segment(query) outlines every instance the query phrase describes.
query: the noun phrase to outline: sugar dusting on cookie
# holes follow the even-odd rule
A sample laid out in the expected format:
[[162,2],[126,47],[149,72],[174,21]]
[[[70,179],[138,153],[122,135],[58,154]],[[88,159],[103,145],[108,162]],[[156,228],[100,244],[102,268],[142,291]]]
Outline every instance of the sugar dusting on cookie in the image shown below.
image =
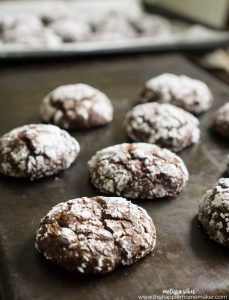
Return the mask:
[[212,105],[213,101],[213,97],[211,92],[207,85],[203,82],[199,80],[190,78],[184,75],[176,76],[178,75],[167,73],[163,74],[155,77],[147,81],[145,85],[141,91],[141,97],[143,102],[147,102],[156,101],[163,103],[170,103],[181,107],[190,112],[197,114],[201,113],[209,109]]
[[91,128],[101,126],[107,124],[112,121],[113,115],[113,108],[111,102],[105,94],[98,90],[86,84],[79,83],[77,84],[73,84],[61,86],[54,90],[45,97],[42,103],[40,113],[41,113],[41,117],[45,122],[54,124],[67,129],[74,129]]
[[164,147],[174,151],[180,151],[189,146],[198,142],[200,137],[199,123],[198,119],[188,112],[183,109],[173,105],[153,102],[155,103],[147,103],[136,106],[127,113],[125,121],[126,130],[129,137],[136,142],[146,142],[154,144],[155,143],[162,147]]
[[145,210],[130,202],[123,198],[117,197],[109,197],[98,196],[90,198],[84,197],[71,200],[59,204],[50,211],[41,221],[36,237],[36,249],[48,259],[66,269],[83,273],[105,273],[111,271],[120,265],[127,265],[131,264],[150,253],[154,249],[156,242],[156,231],[152,220]]
[[52,125],[36,124],[30,124],[15,129],[4,135],[0,139],[0,171],[6,175],[16,177],[28,178],[32,180],[59,173],[61,171],[69,167],[78,155],[80,148],[78,142],[65,131],[60,129],[57,127]]
[[221,178],[215,185],[211,190],[207,191],[199,207],[199,219],[207,233],[209,234],[210,238],[221,244],[226,245],[224,246],[229,246],[229,178]]
[[151,199],[177,195],[184,187],[188,179],[188,172],[184,163],[177,155],[166,149],[163,149],[155,145],[144,143],[137,143],[129,144],[126,143],[108,147],[97,152],[88,163],[89,171],[92,183],[102,192],[119,196],[124,196],[132,198],[146,198]]

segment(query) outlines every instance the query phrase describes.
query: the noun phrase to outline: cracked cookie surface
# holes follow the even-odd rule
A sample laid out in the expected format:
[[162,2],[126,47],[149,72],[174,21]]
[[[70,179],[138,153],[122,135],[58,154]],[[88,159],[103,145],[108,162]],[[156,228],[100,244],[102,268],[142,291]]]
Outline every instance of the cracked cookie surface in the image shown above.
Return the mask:
[[140,96],[143,102],[151,102],[170,103],[177,106],[181,107],[186,110],[190,112],[195,114],[199,114],[204,112],[208,110],[212,105],[213,101],[213,97],[211,92],[208,87],[205,83],[199,80],[190,78],[184,75],[177,76],[177,75],[168,73],[164,73],[147,81],[141,91]]
[[221,178],[215,185],[212,189],[208,190],[204,196],[199,206],[199,220],[203,226],[205,230],[209,235],[211,239],[225,246],[229,246],[229,178]]
[[213,126],[214,130],[221,135],[228,138],[229,136],[229,102],[227,102],[217,110],[214,117]]
[[133,263],[145,256],[154,249],[156,242],[156,230],[151,218],[144,209],[130,202],[123,198],[97,196],[90,198],[86,197],[74,199],[59,204],[52,208],[50,212],[42,219],[36,235],[36,241],[35,245],[38,251],[43,254],[45,258],[66,269],[82,273],[106,273],[111,271],[120,265],[128,265]]
[[78,142],[65,131],[58,128],[57,126],[40,124],[30,124],[14,129],[0,138],[0,172],[6,175],[14,177],[28,178],[32,180],[38,179],[46,176],[50,176],[58,173],[70,166],[77,156],[80,150]]
[[47,95],[44,99],[41,106],[41,117],[45,122],[54,124],[65,129],[80,129],[97,127],[108,124],[113,118],[113,108],[111,102],[105,94],[98,90],[88,85],[79,83],[79,84],[64,85],[57,88]]
[[115,145],[98,151],[91,159],[88,163],[89,171],[92,183],[99,190],[104,193],[109,194],[125,196],[131,198],[136,198],[149,199],[160,198],[168,196],[172,197],[177,195],[184,187],[188,179],[188,172],[184,163],[177,155],[166,149],[163,149],[155,145],[144,143],[135,143],[131,144],[125,143],[123,144]]
[[183,109],[170,104],[161,104],[154,102],[156,103],[149,103],[138,105],[127,113],[125,121],[126,130],[129,137],[136,142],[146,142],[159,145],[159,146],[167,148],[174,151],[181,151],[182,149],[198,142],[200,137],[199,122],[193,115]]

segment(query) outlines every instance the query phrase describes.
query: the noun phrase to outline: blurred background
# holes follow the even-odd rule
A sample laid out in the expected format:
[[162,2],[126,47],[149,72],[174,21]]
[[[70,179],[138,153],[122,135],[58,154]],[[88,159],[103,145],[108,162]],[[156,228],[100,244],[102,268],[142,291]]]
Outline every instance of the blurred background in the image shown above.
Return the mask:
[[229,0],[129,0],[102,0],[48,1],[26,1],[22,0],[14,1],[0,1],[0,61],[11,61],[15,59],[37,59],[44,58],[101,55],[139,52],[140,53],[173,52],[184,53],[192,60],[218,76],[225,81],[229,83],[229,31]]

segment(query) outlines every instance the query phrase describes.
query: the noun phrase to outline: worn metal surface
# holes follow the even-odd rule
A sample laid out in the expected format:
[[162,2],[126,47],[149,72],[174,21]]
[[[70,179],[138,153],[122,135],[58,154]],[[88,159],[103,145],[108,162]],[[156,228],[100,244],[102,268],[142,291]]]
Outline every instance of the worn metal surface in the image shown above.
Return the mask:
[[[105,299],[138,299],[139,295],[162,294],[163,289],[195,288],[196,293],[213,295],[218,294],[227,295],[229,288],[228,250],[210,240],[199,225],[197,218],[198,204],[203,194],[225,172],[225,159],[229,149],[229,142],[212,134],[210,129],[212,114],[217,107],[229,99],[229,91],[227,87],[178,56],[139,56],[108,58],[70,62],[48,65],[43,64],[20,67],[1,68],[0,74],[0,93],[1,97],[0,124],[0,135],[17,126],[39,121],[39,105],[44,95],[58,85],[82,81],[98,87],[109,95],[115,107],[115,118],[110,126],[90,131],[72,133],[81,143],[81,153],[76,162],[70,169],[56,177],[45,179],[32,183],[0,176],[0,274],[4,299],[37,300],[61,299],[65,300],[88,299],[98,300]],[[184,191],[175,199],[164,199],[152,201],[134,201],[146,209],[156,223],[158,235],[157,246],[153,253],[132,266],[120,268],[107,275],[99,276],[83,276],[64,271],[44,260],[34,249],[34,234],[41,218],[55,204],[75,197],[95,195],[97,194],[89,182],[86,164],[88,160],[97,150],[110,145],[127,141],[122,123],[126,111],[134,105],[138,89],[147,78],[165,72],[183,73],[204,80],[211,88],[215,97],[215,103],[213,109],[200,117],[202,135],[200,144],[186,150],[181,153],[190,173],[190,179]]]

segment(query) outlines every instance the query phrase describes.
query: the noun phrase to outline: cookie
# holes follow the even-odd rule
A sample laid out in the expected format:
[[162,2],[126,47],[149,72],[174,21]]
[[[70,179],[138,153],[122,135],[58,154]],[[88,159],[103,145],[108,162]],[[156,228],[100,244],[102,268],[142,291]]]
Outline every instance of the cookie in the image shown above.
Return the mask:
[[3,37],[2,35],[3,42],[4,44],[13,45],[23,46],[27,46],[31,48],[58,48],[61,44],[62,42],[60,38],[50,30],[48,29],[44,29],[35,31],[25,28],[20,27],[15,30],[11,30],[4,32]]
[[132,19],[132,23],[138,32],[140,36],[155,37],[167,37],[171,35],[172,33],[172,24],[166,19],[160,16],[151,14],[149,15],[143,14],[145,15],[140,15],[139,17],[135,18]]
[[199,220],[203,226],[203,227],[210,237],[213,240],[225,246],[229,246],[229,178],[221,178],[215,185],[212,189],[208,190],[204,196],[202,201],[199,207]]
[[61,38],[64,43],[69,43],[76,42],[85,41],[89,39],[91,33],[91,29],[89,25],[87,23],[80,21],[69,19],[64,19],[62,20],[58,20],[54,22],[50,25],[50,28]]
[[33,30],[43,28],[42,21],[41,23],[40,19],[35,16],[29,15],[20,14],[18,15],[13,15],[5,14],[7,15],[0,16],[0,32],[2,33],[5,31],[18,28],[19,27],[28,27]]
[[129,144],[125,143],[103,149],[95,154],[88,163],[89,171],[92,183],[97,189],[104,193],[109,194],[120,195],[132,198],[154,199],[168,196],[172,197],[177,195],[184,187],[188,179],[188,172],[184,163],[177,155],[166,149],[162,149],[155,145],[143,143],[137,143]]
[[65,131],[60,129],[57,127],[52,125],[36,124],[32,124],[19,127],[2,136],[0,139],[0,172],[6,175],[14,177],[28,178],[32,180],[38,179],[46,176],[50,176],[58,173],[68,168],[76,158],[80,149],[78,142]]
[[109,12],[105,15],[102,15],[104,16],[93,25],[95,33],[92,39],[96,41],[115,41],[124,40],[138,37],[138,33],[127,16],[126,16],[121,13],[115,12]]
[[140,96],[143,102],[152,102],[156,101],[162,103],[170,103],[178,106],[190,112],[195,114],[199,114],[204,112],[208,110],[212,105],[213,101],[213,97],[211,92],[206,84],[202,81],[190,78],[184,75],[179,76],[172,74],[165,73],[159,76],[153,78],[146,82],[140,93]]
[[107,124],[113,120],[113,108],[111,102],[105,94],[98,90],[86,84],[72,84],[58,87],[45,97],[41,106],[41,117],[43,121],[57,125],[66,129],[80,129],[98,127]]
[[200,136],[199,123],[198,119],[188,112],[178,107],[168,104],[161,104],[156,102],[154,103],[149,103],[138,105],[129,111],[126,116],[125,123],[127,135],[134,141],[139,142],[155,143],[162,147],[168,148],[174,151],[180,151],[189,146],[198,142]]
[[31,16],[21,16],[15,17],[11,16],[7,16],[0,21],[1,37],[4,44],[16,44],[20,46],[26,46],[33,47],[38,48],[36,47],[43,48],[41,47],[55,48],[60,46],[62,42],[60,38],[50,29],[44,27],[39,19],[35,17]]
[[106,273],[111,271],[120,265],[129,265],[144,257],[154,249],[156,242],[156,230],[151,218],[144,209],[122,198],[96,196],[91,198],[83,197],[58,204],[42,219],[36,235],[36,247],[39,252],[43,254],[45,258],[66,269],[82,273]]
[[213,126],[214,130],[218,133],[224,137],[229,137],[229,102],[227,102],[217,110],[214,117]]
[[63,6],[59,3],[62,6],[60,7],[55,6],[55,11],[53,11],[53,8],[49,8],[45,10],[42,12],[41,13],[39,17],[41,21],[45,26],[49,26],[50,24],[59,20],[68,19],[73,17],[72,13],[68,10],[66,10],[66,7],[61,7]]

